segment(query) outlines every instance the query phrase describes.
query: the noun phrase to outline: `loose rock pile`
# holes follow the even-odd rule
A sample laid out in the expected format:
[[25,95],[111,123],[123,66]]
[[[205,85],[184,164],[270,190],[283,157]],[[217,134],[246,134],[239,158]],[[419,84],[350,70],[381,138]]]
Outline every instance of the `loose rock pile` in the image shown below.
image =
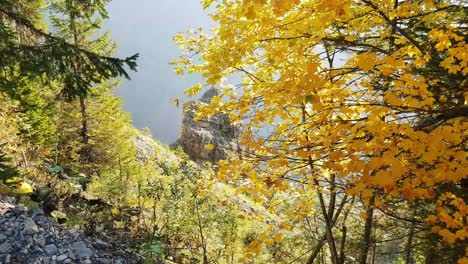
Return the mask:
[[13,198],[0,196],[0,264],[19,263],[35,264],[60,263],[86,263],[114,264],[139,263],[139,258],[128,253],[123,249],[116,249],[115,245],[111,245],[101,240],[94,238],[85,236],[80,230],[66,230],[61,226],[55,223],[52,218],[46,216],[42,210],[37,208],[29,211],[24,206],[16,204]]

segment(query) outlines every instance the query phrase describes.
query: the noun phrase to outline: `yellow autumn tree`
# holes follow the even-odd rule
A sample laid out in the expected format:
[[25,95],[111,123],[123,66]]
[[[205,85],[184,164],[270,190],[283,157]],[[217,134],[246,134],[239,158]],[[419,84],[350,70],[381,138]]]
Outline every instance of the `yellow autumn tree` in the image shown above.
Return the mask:
[[[176,36],[175,40],[184,50],[184,54],[176,61],[178,73],[201,73],[205,82],[187,90],[187,94],[194,95],[205,87],[218,86],[221,93],[209,103],[200,107],[198,115],[203,116],[225,111],[234,122],[243,122],[246,127],[242,142],[245,152],[242,158],[221,162],[218,177],[231,180],[243,179],[242,189],[249,191],[260,200],[275,191],[307,186],[307,191],[316,195],[319,202],[319,209],[325,220],[325,235],[332,263],[344,263],[343,246],[339,246],[333,230],[337,228],[336,220],[355,199],[363,202],[362,217],[366,219],[364,237],[370,238],[373,208],[384,207],[388,201],[397,200],[409,201],[426,200],[436,205],[425,221],[449,244],[461,244],[468,236],[466,195],[468,170],[467,154],[468,122],[468,55],[466,11],[468,7],[464,1],[408,0],[205,0],[204,5],[214,10],[210,17],[217,23],[210,34],[197,30]],[[244,76],[241,85],[231,85],[228,81],[240,75]],[[366,263],[368,245],[364,245],[359,263]],[[459,263],[468,263],[468,258],[460,256]]]

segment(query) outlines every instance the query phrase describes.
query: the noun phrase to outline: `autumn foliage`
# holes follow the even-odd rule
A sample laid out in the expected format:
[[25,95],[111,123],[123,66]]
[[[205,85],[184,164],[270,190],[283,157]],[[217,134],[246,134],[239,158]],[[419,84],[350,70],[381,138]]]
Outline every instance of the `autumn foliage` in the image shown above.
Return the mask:
[[[262,203],[278,191],[299,193],[298,197],[315,194],[319,202],[318,209],[326,220],[326,239],[330,249],[337,248],[334,217],[341,217],[358,201],[362,202],[362,218],[368,219],[374,208],[386,210],[396,201],[408,203],[422,200],[428,203],[426,215],[412,215],[423,219],[446,243],[462,245],[468,236],[466,193],[468,169],[467,157],[468,115],[468,54],[466,14],[467,6],[461,1],[331,0],[236,0],[208,1],[204,4],[213,8],[212,18],[217,24],[210,34],[199,31],[178,35],[175,40],[184,48],[184,55],[177,60],[177,72],[201,73],[206,81],[187,90],[187,94],[194,95],[205,87],[218,86],[222,94],[200,108],[199,115],[210,115],[219,111],[228,113],[234,122],[243,122],[246,128],[242,142],[245,150],[241,158],[222,162],[218,177],[231,181],[242,179],[241,190],[248,191]],[[309,200],[297,198],[294,209],[315,207]],[[331,255],[332,263],[344,262],[337,249]],[[229,83],[243,75],[242,83],[235,85]],[[288,219],[300,218],[296,210]],[[467,263],[467,258],[460,256],[460,263]]]

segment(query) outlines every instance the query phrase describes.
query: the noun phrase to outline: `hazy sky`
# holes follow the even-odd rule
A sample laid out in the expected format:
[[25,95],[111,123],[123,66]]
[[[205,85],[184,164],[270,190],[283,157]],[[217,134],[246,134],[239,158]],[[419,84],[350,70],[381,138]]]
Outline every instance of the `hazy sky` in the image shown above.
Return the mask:
[[132,113],[135,126],[139,128],[149,127],[157,139],[165,143],[172,143],[178,138],[182,110],[170,103],[170,99],[175,97],[181,98],[185,89],[198,82],[197,77],[193,76],[177,76],[169,62],[175,59],[180,53],[177,46],[171,38],[179,32],[192,28],[204,27],[208,29],[211,22],[205,10],[201,7],[200,0],[114,0],[108,4],[108,10],[110,17],[106,22],[104,28],[111,31],[112,39],[117,42],[119,49],[117,56],[124,57],[140,52],[140,58],[138,62],[138,72],[131,72],[132,81],[123,81],[120,87],[116,88],[116,94],[123,98],[124,109]]

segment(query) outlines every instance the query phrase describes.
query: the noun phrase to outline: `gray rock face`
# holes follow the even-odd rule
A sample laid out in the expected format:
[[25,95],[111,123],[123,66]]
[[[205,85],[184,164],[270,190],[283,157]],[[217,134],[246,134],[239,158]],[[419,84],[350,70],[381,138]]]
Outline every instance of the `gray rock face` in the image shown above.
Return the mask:
[[206,103],[210,103],[212,98],[218,95],[219,95],[219,93],[217,89],[213,88],[211,88],[204,93],[200,99],[200,101]]
[[152,145],[151,138],[148,137],[144,135],[137,135],[134,139],[134,143],[137,149],[137,152],[136,152],[138,160],[146,161],[150,159],[150,158],[153,154],[155,150],[154,146]]
[[[210,102],[213,97],[218,95],[218,91],[213,88],[204,93],[199,102],[192,101],[186,105],[181,128],[180,136],[177,141],[177,145],[181,146],[191,159],[195,160],[215,162],[224,159],[228,158],[229,153],[234,153],[240,151],[239,139],[242,131],[242,126],[232,124],[227,114],[220,113],[216,114],[209,118],[205,118],[195,121],[195,112],[200,105]],[[215,149],[209,150],[206,146],[211,143]]]
[[123,264],[139,263],[140,258],[125,251],[125,248],[109,244],[101,240],[90,237],[86,237],[80,230],[66,230],[41,212],[41,210],[33,210],[28,212],[26,207],[14,203],[14,199],[7,197],[0,196],[0,263],[31,264],[54,263],[89,263],[104,264],[117,263],[119,260]]

